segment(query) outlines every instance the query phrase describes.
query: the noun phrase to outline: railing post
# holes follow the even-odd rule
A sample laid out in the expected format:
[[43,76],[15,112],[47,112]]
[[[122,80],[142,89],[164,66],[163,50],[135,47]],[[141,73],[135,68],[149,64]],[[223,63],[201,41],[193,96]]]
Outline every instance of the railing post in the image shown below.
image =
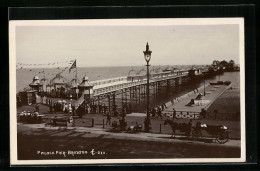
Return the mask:
[[92,118],[92,127],[94,127],[94,118]]
[[161,133],[161,123],[160,126],[160,132],[158,133]]

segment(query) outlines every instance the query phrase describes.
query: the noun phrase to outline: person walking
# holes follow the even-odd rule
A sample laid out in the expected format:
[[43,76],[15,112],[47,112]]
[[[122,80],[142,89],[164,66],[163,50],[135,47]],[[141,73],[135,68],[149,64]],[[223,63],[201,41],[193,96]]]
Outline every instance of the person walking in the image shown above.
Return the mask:
[[76,115],[76,109],[74,105],[72,107],[72,114],[73,116]]
[[68,112],[71,116],[72,112],[72,106],[71,102],[69,102],[68,108]]
[[174,107],[173,110],[173,116],[172,120],[174,121],[174,119],[175,119],[179,120],[178,119],[176,116],[176,111]]
[[160,108],[161,107],[158,107],[157,112],[157,117],[156,118],[160,117],[162,120],[162,112]]
[[111,122],[111,117],[109,113],[107,115],[107,120],[106,125],[109,124],[110,126]]
[[37,102],[35,108],[36,108],[36,112],[40,113],[39,112],[39,104]]

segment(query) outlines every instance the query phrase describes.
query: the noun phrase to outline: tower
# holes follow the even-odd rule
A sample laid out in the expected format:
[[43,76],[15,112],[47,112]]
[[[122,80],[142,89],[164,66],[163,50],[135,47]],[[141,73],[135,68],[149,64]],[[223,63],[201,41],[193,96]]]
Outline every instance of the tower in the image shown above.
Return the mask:
[[85,75],[82,80],[81,84],[78,86],[80,93],[80,94],[84,94],[84,99],[86,100],[90,100],[93,96],[93,84],[92,86],[88,80],[88,77]]
[[32,89],[37,91],[38,93],[39,91],[39,89],[44,85],[42,84],[41,84],[39,79],[38,76],[35,75],[33,78],[32,84],[31,82],[29,85]]

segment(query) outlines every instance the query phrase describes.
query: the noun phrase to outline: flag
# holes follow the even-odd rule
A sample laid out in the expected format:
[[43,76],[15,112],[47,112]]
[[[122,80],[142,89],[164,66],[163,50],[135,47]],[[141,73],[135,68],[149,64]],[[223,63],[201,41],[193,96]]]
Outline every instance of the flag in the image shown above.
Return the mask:
[[76,68],[76,59],[73,64],[71,66],[69,70],[69,74],[71,70],[72,69]]

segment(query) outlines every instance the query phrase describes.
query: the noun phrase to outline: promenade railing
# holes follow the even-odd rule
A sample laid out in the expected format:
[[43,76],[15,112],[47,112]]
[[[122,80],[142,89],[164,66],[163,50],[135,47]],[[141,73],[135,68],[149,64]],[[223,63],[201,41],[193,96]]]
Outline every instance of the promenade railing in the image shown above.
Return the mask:
[[[198,120],[199,119],[216,120],[234,121],[239,121],[240,119],[240,114],[239,112],[233,113],[229,112],[221,113],[207,112],[205,115],[205,117],[200,114],[200,112],[188,111],[176,111],[176,118],[181,119],[194,119]],[[162,112],[164,117],[169,117],[169,118],[173,117],[173,111],[171,112]]]

